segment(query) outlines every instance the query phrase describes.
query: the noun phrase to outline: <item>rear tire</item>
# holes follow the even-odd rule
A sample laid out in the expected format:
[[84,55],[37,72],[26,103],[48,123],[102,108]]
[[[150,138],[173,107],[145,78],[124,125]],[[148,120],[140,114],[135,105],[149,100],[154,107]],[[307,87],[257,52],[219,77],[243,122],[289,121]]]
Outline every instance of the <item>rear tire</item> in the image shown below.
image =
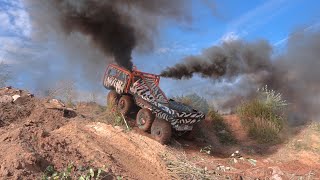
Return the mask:
[[140,109],[136,117],[136,123],[139,128],[140,129],[146,132],[147,131],[149,131],[155,118],[155,116],[149,109],[145,108],[141,109]]
[[151,127],[151,133],[157,141],[161,143],[161,144],[165,144],[169,143],[171,138],[172,132],[171,124],[168,122],[162,119],[155,119]]
[[134,103],[132,97],[131,97],[127,95],[123,95],[120,99],[118,103],[118,109],[120,112],[121,113],[125,116],[127,116],[129,114],[133,107]]
[[118,104],[119,96],[119,95],[116,91],[112,90],[108,93],[107,98],[107,105],[110,106],[116,106]]

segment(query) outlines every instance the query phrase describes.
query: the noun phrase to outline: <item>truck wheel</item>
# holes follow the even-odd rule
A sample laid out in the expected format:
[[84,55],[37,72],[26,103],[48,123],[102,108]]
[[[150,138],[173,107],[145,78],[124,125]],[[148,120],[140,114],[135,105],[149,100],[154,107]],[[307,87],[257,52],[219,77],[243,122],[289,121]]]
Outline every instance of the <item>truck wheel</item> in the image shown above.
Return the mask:
[[140,129],[146,132],[147,131],[149,131],[151,127],[155,117],[153,113],[148,109],[146,108],[142,108],[144,109],[140,109],[136,117],[136,124],[138,125],[139,129]]
[[162,119],[155,119],[151,127],[151,133],[155,138],[156,140],[162,144],[166,144],[170,141],[172,133],[171,124],[168,122]]
[[107,98],[107,103],[108,107],[109,105],[113,106],[117,105],[119,99],[119,95],[116,91],[112,90],[108,93]]
[[132,109],[134,104],[133,101],[132,97],[125,95],[123,95],[120,99],[118,103],[118,110],[125,116],[129,114],[129,113]]

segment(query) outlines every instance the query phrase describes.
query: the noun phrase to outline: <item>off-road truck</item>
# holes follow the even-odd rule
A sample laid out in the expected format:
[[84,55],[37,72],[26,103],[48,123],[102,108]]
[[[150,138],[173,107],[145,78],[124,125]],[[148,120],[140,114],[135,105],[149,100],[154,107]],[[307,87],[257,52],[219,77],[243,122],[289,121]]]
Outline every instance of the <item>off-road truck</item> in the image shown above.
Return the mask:
[[205,118],[204,114],[186,105],[167,98],[163,92],[159,87],[160,76],[158,75],[147,73],[139,71],[135,68],[131,71],[114,64],[110,64],[106,69],[103,80],[104,87],[110,90],[107,96],[107,101],[109,105],[116,105],[117,109],[125,116],[130,115],[137,105],[138,109],[136,116],[136,125],[144,131],[149,132],[154,136],[156,140],[163,144],[169,143],[172,133],[174,132],[181,135],[190,133],[192,130],[194,125]]

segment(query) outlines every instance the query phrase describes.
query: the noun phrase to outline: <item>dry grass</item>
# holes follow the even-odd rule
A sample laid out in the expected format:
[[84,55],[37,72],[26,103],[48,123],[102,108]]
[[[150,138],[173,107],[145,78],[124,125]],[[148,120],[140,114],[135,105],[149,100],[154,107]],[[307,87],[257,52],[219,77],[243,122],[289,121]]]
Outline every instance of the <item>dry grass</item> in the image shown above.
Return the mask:
[[44,94],[50,98],[55,98],[63,100],[66,104],[67,107],[72,107],[74,106],[74,102],[77,98],[77,94],[76,85],[74,81],[72,80],[62,80],[58,82],[57,82],[53,88],[49,89]]
[[280,136],[280,132],[283,130],[286,120],[283,107],[287,105],[284,100],[281,99],[281,94],[277,94],[274,90],[269,91],[266,87],[260,91],[259,90],[258,96],[254,99],[250,101],[242,103],[237,110],[238,114],[241,119],[242,124],[248,131],[249,136],[261,143],[276,143],[281,140]]
[[318,122],[313,122],[305,127],[304,128],[300,134],[300,137],[292,140],[288,143],[289,146],[298,151],[303,150],[312,152],[316,153],[320,153],[320,123]]
[[196,165],[188,160],[184,152],[182,152],[178,154],[177,153],[173,153],[175,154],[174,158],[172,155],[165,153],[160,155],[161,159],[165,161],[167,168],[167,169],[172,177],[172,179],[181,179],[185,180],[194,179],[211,180],[224,179],[231,179],[228,177],[220,174],[214,171],[210,170],[208,170],[205,166],[204,168],[196,166]]
[[128,130],[130,130],[131,129],[127,123],[127,122],[124,116],[117,110],[116,106],[112,105],[108,105],[105,109],[104,112],[101,113],[98,118],[94,119],[97,121],[102,122],[109,124],[111,124],[113,126],[119,126],[124,128]]
[[230,145],[230,144],[234,144],[236,143],[236,139],[233,135],[229,127],[224,121],[223,117],[217,112],[213,110],[212,110],[208,112],[207,118],[211,120],[212,127],[214,132],[218,138],[220,143]]

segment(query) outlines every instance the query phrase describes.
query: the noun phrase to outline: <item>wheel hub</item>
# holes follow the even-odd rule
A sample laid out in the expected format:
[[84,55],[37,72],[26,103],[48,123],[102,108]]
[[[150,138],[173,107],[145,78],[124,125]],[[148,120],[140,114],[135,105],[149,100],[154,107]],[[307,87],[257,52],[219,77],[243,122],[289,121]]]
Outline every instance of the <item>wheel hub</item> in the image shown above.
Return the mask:
[[140,125],[144,125],[146,123],[145,116],[143,113],[140,115]]
[[124,108],[124,101],[120,101],[119,104],[119,106],[121,109]]

